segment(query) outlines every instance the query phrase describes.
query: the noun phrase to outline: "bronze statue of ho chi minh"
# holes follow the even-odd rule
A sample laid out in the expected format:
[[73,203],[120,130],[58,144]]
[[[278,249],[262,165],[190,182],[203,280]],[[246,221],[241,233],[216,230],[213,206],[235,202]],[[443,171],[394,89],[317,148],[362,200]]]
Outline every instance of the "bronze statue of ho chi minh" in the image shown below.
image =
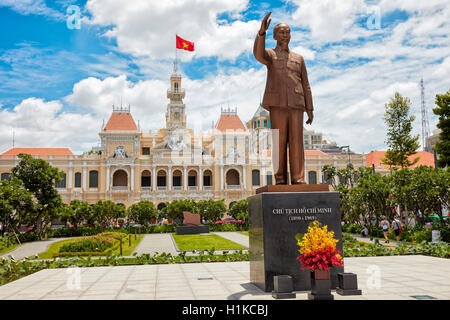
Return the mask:
[[[289,50],[288,46],[290,39],[290,27],[284,23],[280,23],[275,26],[273,32],[273,37],[277,42],[276,49],[265,49],[265,42],[266,32],[271,22],[270,11],[262,21],[261,26],[254,43],[254,55],[257,60],[267,66],[267,78],[265,91],[262,103],[262,107],[270,112],[271,129],[278,129],[278,142],[275,133],[273,144],[273,161],[276,184],[288,184],[287,169],[287,146],[289,146],[289,161],[291,177],[291,184],[305,184],[304,166],[305,162],[303,138],[303,115],[305,111],[308,116],[307,124],[311,124],[313,120],[313,107],[312,96],[304,60],[302,56]],[[278,146],[278,153],[275,146]]]

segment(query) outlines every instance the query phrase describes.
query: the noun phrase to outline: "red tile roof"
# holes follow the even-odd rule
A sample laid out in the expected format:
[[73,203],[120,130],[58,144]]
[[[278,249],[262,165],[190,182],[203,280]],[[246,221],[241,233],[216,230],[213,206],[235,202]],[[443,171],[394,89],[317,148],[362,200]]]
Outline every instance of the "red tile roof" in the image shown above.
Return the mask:
[[136,131],[137,127],[130,113],[112,113],[112,114],[105,127],[104,128],[105,131]]
[[35,155],[73,155],[72,151],[68,148],[13,148],[1,154],[4,155],[17,155],[22,153],[26,154]]
[[[366,157],[366,166],[371,167],[373,163],[376,169],[378,168],[387,169],[391,168],[387,165],[383,164],[381,159],[385,157],[384,156],[386,151],[371,151]],[[434,167],[434,155],[431,153],[423,151],[417,151],[416,154],[409,157],[409,160],[412,161],[418,157],[420,157],[417,163],[410,168],[413,168],[422,165],[430,166]]]
[[238,116],[234,114],[232,115],[221,114],[221,115],[216,125],[216,129],[221,130],[219,131],[234,130],[241,130],[245,132],[246,128]]
[[305,155],[314,156],[326,156],[327,154],[322,151],[318,150],[305,150]]

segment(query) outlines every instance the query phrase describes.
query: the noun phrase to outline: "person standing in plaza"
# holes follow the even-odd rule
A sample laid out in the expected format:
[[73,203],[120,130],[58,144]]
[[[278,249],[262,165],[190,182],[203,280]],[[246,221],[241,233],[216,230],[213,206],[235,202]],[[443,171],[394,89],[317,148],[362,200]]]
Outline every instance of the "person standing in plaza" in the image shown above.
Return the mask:
[[396,239],[398,241],[400,241],[400,234],[402,230],[401,229],[402,225],[400,220],[399,220],[397,216],[396,216],[393,221],[392,226],[395,233]]
[[382,228],[384,235],[385,239],[385,243],[389,243],[388,236],[388,234],[390,227],[389,221],[387,220],[386,216],[382,216],[383,220],[381,221],[380,225]]

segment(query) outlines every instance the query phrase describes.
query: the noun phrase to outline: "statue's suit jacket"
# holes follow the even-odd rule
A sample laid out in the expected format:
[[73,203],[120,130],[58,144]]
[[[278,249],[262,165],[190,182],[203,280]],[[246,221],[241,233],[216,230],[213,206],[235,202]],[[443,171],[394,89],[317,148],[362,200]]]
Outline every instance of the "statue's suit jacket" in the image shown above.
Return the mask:
[[266,65],[268,69],[266,85],[265,91],[262,103],[262,107],[270,111],[270,107],[287,107],[299,109],[304,111],[313,110],[312,94],[308,80],[306,66],[302,56],[291,51],[287,52],[277,46],[275,49],[265,49],[265,34],[261,36],[258,32],[254,45],[254,56],[260,62]]

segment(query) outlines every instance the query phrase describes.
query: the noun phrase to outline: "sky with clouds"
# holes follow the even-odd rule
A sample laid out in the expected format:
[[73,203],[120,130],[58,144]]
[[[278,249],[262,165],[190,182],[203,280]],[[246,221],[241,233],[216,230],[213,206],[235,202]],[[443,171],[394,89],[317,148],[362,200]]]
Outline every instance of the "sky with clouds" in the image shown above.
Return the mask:
[[[323,133],[325,139],[350,146],[353,151],[368,153],[373,150],[385,150],[386,129],[383,119],[385,105],[397,91],[411,99],[411,111],[416,117],[414,133],[421,134],[420,79],[424,79],[427,111],[431,130],[436,128],[437,118],[432,112],[435,96],[450,90],[450,7],[447,0],[280,0],[266,1],[244,0],[86,0],[0,0],[0,132],[0,153],[11,148],[13,127],[16,147],[69,147],[78,154],[99,143],[98,135],[103,121],[107,122],[112,110],[112,104],[130,104],[133,116],[145,132],[158,130],[164,126],[167,102],[166,93],[176,53],[182,70],[188,126],[198,131],[210,129],[212,121],[217,121],[222,107],[236,107],[242,121],[248,121],[257,109],[265,88],[266,68],[255,60],[252,53],[254,39],[264,15],[272,10],[272,21],[267,37],[267,47],[275,47],[272,31],[275,24],[286,21],[291,27],[290,49],[305,57],[315,110],[314,124],[305,127]],[[195,43],[195,53],[175,49],[175,34]]]

